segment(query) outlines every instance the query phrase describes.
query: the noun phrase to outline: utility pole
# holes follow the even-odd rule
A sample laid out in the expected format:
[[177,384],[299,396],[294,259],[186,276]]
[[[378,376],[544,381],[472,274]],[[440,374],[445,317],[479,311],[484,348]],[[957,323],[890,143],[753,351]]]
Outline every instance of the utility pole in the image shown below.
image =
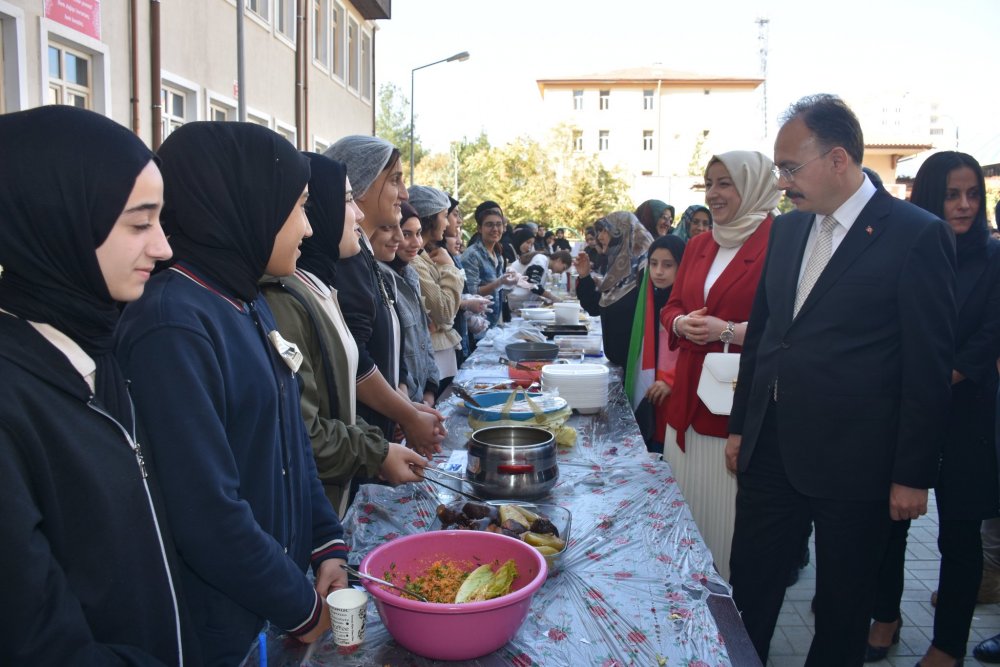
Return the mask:
[[769,23],[769,19],[765,17],[758,17],[755,22],[758,24],[758,39],[760,63],[760,73],[763,80],[762,91],[763,96],[762,103],[763,133],[764,138],[768,135],[767,89],[768,44]]

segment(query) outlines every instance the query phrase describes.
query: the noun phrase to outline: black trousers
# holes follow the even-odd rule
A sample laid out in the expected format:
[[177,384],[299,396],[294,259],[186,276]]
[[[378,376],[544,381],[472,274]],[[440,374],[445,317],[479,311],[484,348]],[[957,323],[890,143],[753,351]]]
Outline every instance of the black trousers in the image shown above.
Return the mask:
[[[939,517],[938,545],[941,556],[937,605],[935,610],[933,646],[956,658],[963,658],[965,654],[983,568],[982,542],[980,535],[981,520],[944,519]],[[893,522],[890,539],[880,570],[873,617],[876,621],[890,623],[900,618],[900,602],[903,590],[906,539],[910,521]]]
[[747,471],[738,475],[735,527],[731,559],[731,578],[736,606],[740,609],[748,633],[764,665],[783,600],[789,571],[797,565],[811,522],[815,525],[817,582],[815,634],[806,662],[807,667],[846,667],[863,663],[877,574],[890,529],[888,500],[858,501],[809,497],[795,489],[789,482],[779,450],[775,405],[771,404]]

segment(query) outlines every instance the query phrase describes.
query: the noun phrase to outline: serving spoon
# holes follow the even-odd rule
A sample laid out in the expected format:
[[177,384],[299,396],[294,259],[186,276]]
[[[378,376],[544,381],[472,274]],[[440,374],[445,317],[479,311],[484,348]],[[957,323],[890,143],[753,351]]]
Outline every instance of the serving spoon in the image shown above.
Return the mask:
[[408,596],[413,597],[423,602],[430,602],[427,598],[422,595],[406,589],[397,586],[382,579],[361,572],[345,564],[341,564],[340,567],[350,574],[352,574],[360,578],[366,579],[382,585],[396,590]]

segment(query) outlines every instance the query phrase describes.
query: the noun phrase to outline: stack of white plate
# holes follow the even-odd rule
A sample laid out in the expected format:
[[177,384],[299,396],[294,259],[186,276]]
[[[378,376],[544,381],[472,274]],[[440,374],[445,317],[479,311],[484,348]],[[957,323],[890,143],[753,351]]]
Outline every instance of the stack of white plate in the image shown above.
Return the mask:
[[569,406],[585,414],[599,412],[608,402],[609,367],[599,364],[550,364],[542,368],[542,385],[544,391],[558,390],[560,396],[567,400]]

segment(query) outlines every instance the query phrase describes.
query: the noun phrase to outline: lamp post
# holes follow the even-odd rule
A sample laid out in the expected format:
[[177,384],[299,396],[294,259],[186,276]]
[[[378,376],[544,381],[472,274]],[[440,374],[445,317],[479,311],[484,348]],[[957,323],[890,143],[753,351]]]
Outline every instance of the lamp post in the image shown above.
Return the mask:
[[409,138],[410,164],[409,182],[412,186],[414,175],[414,83],[416,71],[422,69],[438,64],[448,62],[468,60],[470,56],[469,52],[463,51],[447,58],[436,61],[411,69],[411,93],[410,100],[411,112]]

